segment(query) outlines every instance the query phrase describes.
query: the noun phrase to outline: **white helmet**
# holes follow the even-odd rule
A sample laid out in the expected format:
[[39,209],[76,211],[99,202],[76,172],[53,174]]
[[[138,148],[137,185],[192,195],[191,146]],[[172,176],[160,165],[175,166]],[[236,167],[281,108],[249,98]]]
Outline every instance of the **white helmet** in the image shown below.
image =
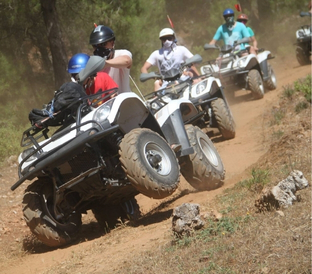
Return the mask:
[[161,30],[159,34],[159,38],[166,36],[171,36],[172,34],[175,38],[175,34],[174,31],[170,28],[165,28]]

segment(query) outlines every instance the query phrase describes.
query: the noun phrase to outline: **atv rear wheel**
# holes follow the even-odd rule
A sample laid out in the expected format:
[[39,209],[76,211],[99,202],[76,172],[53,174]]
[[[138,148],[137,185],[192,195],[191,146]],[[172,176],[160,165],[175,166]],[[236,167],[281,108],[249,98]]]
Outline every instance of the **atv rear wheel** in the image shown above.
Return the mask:
[[190,155],[186,156],[181,159],[181,173],[185,178],[195,189],[200,190],[210,190],[215,189],[222,186],[225,173],[223,164],[219,154],[218,153],[212,142],[205,133],[195,126],[190,125],[186,125],[185,127],[191,145],[194,149],[194,153]]
[[67,218],[57,220],[54,213],[53,188],[52,182],[49,180],[38,180],[27,187],[24,194],[23,201],[23,212],[26,223],[34,235],[42,242],[48,246],[57,247],[64,245],[72,241],[76,236],[81,225],[81,214],[77,213],[73,213]]
[[230,111],[226,105],[224,100],[221,98],[219,98],[211,102],[212,112],[213,110],[214,117],[216,120],[218,128],[222,135],[225,140],[234,138],[235,136],[235,126],[233,117]]
[[303,47],[299,46],[297,46],[296,51],[296,56],[297,60],[301,66],[309,64],[311,62],[310,59],[310,53],[308,49],[304,49]]
[[264,84],[266,88],[266,89],[271,90],[275,90],[277,87],[277,82],[275,74],[273,69],[269,63],[268,65],[268,72],[270,76],[270,78],[268,80],[264,82]]
[[138,203],[134,197],[120,204],[112,205],[99,204],[92,208],[92,211],[101,228],[105,230],[109,230],[115,228],[117,225],[129,220],[131,221],[135,221],[139,219],[141,214]]
[[179,165],[176,156],[166,141],[158,134],[149,129],[137,128],[125,135],[121,142],[119,151],[120,159],[123,168],[126,173],[129,180],[136,189],[143,194],[151,198],[160,199],[164,198],[172,194],[178,186],[180,179]]
[[248,84],[254,98],[255,99],[259,99],[263,98],[264,94],[264,87],[262,78],[259,71],[255,69],[253,69],[248,72]]

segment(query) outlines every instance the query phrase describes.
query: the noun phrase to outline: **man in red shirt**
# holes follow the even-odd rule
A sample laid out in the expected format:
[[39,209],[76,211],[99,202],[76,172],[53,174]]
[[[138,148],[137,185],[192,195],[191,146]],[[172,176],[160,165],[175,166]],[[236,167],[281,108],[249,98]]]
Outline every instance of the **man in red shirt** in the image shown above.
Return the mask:
[[[108,95],[109,94],[113,93],[115,88],[118,88],[118,86],[112,78],[105,72],[98,72],[95,76],[91,76],[89,77],[84,81],[83,86],[87,94],[90,95],[95,94],[100,91],[107,91],[105,90],[109,91],[101,96],[104,97]],[[69,60],[68,67],[68,71],[71,75],[72,81],[76,81],[75,77],[86,65],[90,57],[89,55],[83,53],[79,53],[75,55]],[[103,101],[102,102],[102,103],[111,98],[109,97]]]

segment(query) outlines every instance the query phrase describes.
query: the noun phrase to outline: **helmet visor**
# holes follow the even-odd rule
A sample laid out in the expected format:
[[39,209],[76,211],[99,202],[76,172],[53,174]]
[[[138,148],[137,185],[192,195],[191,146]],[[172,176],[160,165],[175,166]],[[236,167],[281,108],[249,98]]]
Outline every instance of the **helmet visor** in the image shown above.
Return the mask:
[[227,24],[234,24],[234,15],[228,15],[224,16],[224,18]]

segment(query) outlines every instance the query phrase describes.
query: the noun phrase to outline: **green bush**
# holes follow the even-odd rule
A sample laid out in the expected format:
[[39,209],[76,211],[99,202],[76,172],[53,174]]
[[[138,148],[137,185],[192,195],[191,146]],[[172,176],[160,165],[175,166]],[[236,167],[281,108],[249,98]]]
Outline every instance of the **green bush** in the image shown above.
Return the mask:
[[304,94],[304,98],[305,97],[307,101],[311,103],[311,75],[308,75],[306,78],[302,79],[300,79],[294,82],[294,86],[295,90],[300,92]]
[[264,170],[253,168],[251,172],[252,178],[239,182],[239,185],[243,187],[247,187],[249,190],[257,192],[260,192],[267,183],[269,182],[270,178],[270,173],[268,170]]
[[24,128],[15,126],[15,125],[5,122],[0,121],[0,162],[2,162],[7,158],[10,156],[14,155],[18,155],[21,151],[20,142],[22,134],[22,132],[26,129]]

